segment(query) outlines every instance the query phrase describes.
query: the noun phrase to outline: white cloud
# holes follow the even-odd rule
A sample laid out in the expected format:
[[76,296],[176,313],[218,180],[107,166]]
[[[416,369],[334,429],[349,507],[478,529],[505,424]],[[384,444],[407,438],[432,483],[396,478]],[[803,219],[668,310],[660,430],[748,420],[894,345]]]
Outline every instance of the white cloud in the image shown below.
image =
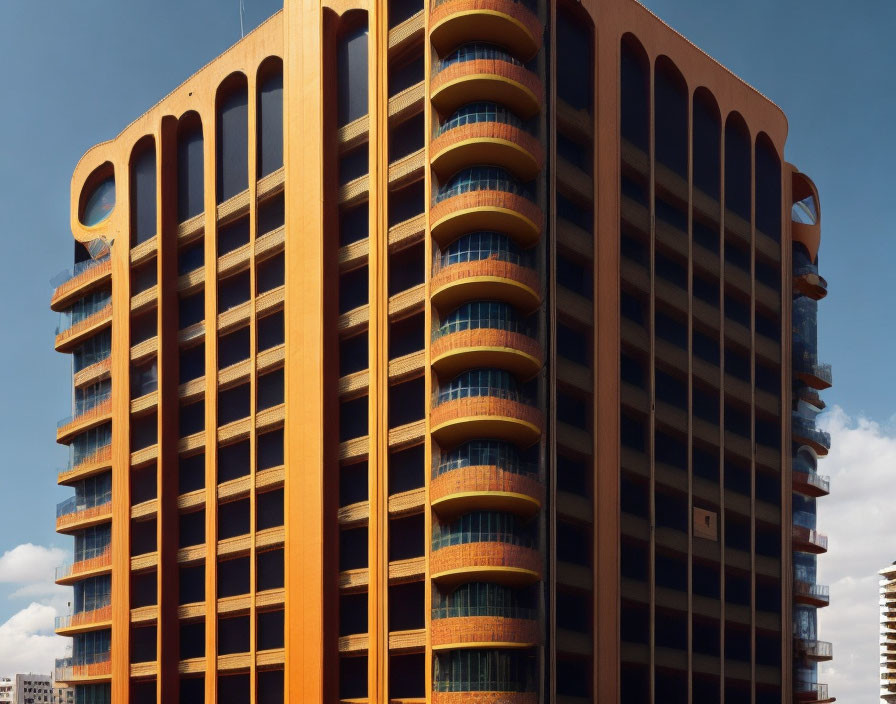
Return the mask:
[[31,673],[51,674],[55,658],[64,656],[66,646],[71,640],[54,635],[55,617],[68,612],[68,603],[71,599],[71,588],[54,584],[54,568],[65,561],[67,554],[63,549],[25,543],[5,552],[0,558],[0,583],[17,586],[9,595],[9,599],[29,599],[31,603],[0,624],[0,674]]
[[56,658],[64,655],[67,639],[54,635],[54,623],[57,610],[52,606],[34,602],[14,615],[0,626],[0,672],[11,674],[32,672],[46,674],[50,674]]
[[52,581],[54,574],[54,568],[65,561],[66,552],[59,548],[50,548],[30,543],[25,543],[5,552],[0,558],[0,582],[25,584],[30,583]]
[[837,406],[819,419],[820,425],[833,436],[830,455],[819,463],[819,473],[831,475],[831,495],[818,501],[818,530],[829,534],[829,552],[819,558],[818,580],[831,586],[831,605],[819,610],[819,637],[834,643],[834,661],[822,665],[818,680],[829,683],[831,695],[845,702],[879,702],[879,639],[878,570],[896,560],[896,533],[894,529],[892,503],[896,494],[896,427],[889,423],[886,427],[863,418],[851,419]]

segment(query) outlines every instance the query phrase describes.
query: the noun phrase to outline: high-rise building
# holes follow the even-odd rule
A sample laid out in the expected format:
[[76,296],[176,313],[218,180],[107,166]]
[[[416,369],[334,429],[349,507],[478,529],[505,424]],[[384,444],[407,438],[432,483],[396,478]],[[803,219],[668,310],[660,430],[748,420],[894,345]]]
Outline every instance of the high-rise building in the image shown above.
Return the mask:
[[896,703],[896,562],[880,571],[880,609],[881,617],[880,640],[880,675],[881,683],[880,696],[882,700],[888,704]]
[[815,610],[828,596],[815,582],[815,555],[826,547],[814,524],[814,499],[828,491],[815,466],[830,442],[813,424],[830,371],[816,360],[815,305],[827,286],[818,275],[819,207],[813,182],[782,158],[788,126],[781,110],[632,0],[532,2],[481,0],[309,3],[287,0],[282,11],[189,79],[115,138],[88,151],[75,169],[70,198],[76,269],[56,288],[51,306],[64,313],[55,348],[73,354],[74,412],[56,431],[72,458],[58,479],[77,495],[59,510],[58,528],[75,536],[75,561],[57,576],[75,588],[74,611],[58,628],[75,640],[62,676],[76,687],[76,702],[253,702],[584,704],[588,702],[769,704],[832,701],[814,673],[831,648],[815,638]]

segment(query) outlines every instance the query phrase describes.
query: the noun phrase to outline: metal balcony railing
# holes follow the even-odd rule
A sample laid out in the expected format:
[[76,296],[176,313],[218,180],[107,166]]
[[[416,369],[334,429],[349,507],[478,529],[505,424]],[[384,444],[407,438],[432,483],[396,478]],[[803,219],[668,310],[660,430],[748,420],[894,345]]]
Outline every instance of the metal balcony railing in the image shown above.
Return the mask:
[[55,629],[57,630],[89,624],[107,621],[111,619],[111,594],[107,594],[101,601],[105,601],[105,605],[73,614],[61,616],[57,616],[55,620]]
[[73,414],[59,420],[57,424],[57,430],[72,423],[76,420],[83,418],[92,414],[100,414],[105,410],[104,406],[111,398],[111,388],[84,399],[77,403]]
[[794,582],[794,595],[814,599],[825,603],[829,603],[830,599],[829,585],[822,585],[798,580]]
[[823,641],[801,638],[796,639],[798,649],[809,657],[829,659],[833,657],[833,652],[832,643]]
[[63,270],[50,280],[50,284],[54,289],[58,289],[62,286],[71,282],[82,275],[85,275],[92,270],[110,260],[109,253],[97,259],[91,259],[77,263],[70,269]]
[[828,449],[831,447],[831,437],[829,433],[820,430],[816,428],[813,421],[809,420],[794,412],[792,416],[792,435],[807,439],[820,445]]
[[805,695],[810,694],[814,695],[814,699],[811,701],[826,701],[829,697],[827,684],[814,683],[808,682],[797,682],[795,687],[797,694]]
[[103,548],[96,550],[93,555],[71,563],[58,566],[55,571],[55,578],[57,581],[77,574],[83,572],[111,565],[111,545],[108,545]]

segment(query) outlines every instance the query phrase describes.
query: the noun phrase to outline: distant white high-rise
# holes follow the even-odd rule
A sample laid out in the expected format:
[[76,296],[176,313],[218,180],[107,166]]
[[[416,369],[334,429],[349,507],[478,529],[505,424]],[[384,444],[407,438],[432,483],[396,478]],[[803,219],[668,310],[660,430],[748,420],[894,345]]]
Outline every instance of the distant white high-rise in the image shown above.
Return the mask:
[[880,587],[881,635],[880,639],[881,653],[880,673],[881,683],[881,699],[889,704],[896,704],[896,562],[878,572],[881,576]]
[[57,685],[50,675],[27,673],[0,678],[0,704],[74,704],[74,690],[61,683]]

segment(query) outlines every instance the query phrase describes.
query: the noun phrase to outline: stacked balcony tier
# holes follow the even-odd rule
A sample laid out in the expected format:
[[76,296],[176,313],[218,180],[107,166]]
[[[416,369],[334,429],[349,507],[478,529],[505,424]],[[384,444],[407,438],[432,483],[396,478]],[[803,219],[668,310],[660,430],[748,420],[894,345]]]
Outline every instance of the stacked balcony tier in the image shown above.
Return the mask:
[[494,300],[508,302],[522,312],[531,312],[541,303],[541,287],[531,254],[519,248],[513,240],[505,234],[491,231],[477,231],[464,235],[450,244],[436,257],[431,282],[431,299],[434,306],[445,311],[452,310],[465,301],[476,300]]
[[464,372],[442,386],[437,394],[431,414],[432,435],[441,447],[451,447],[477,438],[493,438],[513,442],[524,447],[539,441],[543,428],[543,415],[521,391],[515,378],[506,369],[482,368]]
[[477,510],[496,510],[528,517],[536,514],[543,504],[544,488],[538,477],[538,466],[521,460],[516,447],[508,443],[495,440],[476,440],[462,445],[445,454],[434,472],[430,485],[430,500],[433,508],[442,519],[449,519],[465,512]]
[[543,29],[534,12],[523,3],[512,0],[443,0],[435,3],[430,14],[430,40],[440,55],[444,55],[462,42],[477,41],[488,42],[505,46],[517,56],[527,59],[532,57],[540,48]]
[[435,109],[442,115],[450,114],[464,104],[479,101],[492,100],[506,106],[523,118],[528,118],[540,111],[542,103],[543,86],[536,74],[524,66],[521,61],[498,45],[475,42],[461,45],[439,62],[436,73],[431,82],[431,101]]
[[499,166],[481,165],[463,169],[450,178],[437,192],[430,214],[432,236],[441,245],[448,244],[462,234],[475,231],[490,230],[507,233],[522,247],[532,246],[541,238],[543,213],[533,199],[533,194],[504,168]]
[[500,165],[524,182],[533,179],[542,168],[544,156],[540,142],[526,129],[522,120],[505,107],[493,102],[476,102],[462,106],[439,127],[438,134],[431,143],[430,151],[433,170],[442,183],[462,169],[482,163]]

